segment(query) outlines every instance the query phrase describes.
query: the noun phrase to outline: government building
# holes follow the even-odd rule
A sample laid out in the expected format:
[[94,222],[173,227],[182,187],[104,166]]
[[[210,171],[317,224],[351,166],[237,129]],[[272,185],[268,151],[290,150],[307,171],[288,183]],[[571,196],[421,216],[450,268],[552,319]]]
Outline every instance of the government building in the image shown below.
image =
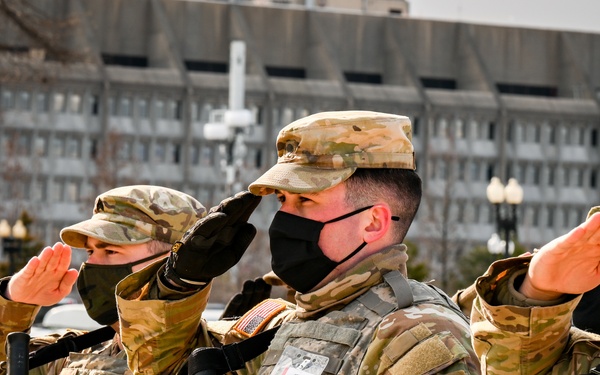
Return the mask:
[[[0,67],[0,217],[13,223],[24,210],[36,219],[30,230],[46,244],[57,242],[60,228],[91,216],[93,197],[105,190],[124,184],[157,184],[185,191],[209,207],[246,186],[276,162],[275,141],[278,131],[294,119],[325,110],[361,109],[403,114],[412,120],[418,172],[424,183],[425,195],[416,221],[407,238],[431,249],[423,253],[435,269],[440,262],[435,251],[444,240],[454,258],[486,243],[497,227],[493,207],[485,196],[491,177],[515,178],[524,190],[523,203],[517,207],[518,242],[532,250],[582,222],[591,206],[600,204],[600,35],[579,32],[506,27],[411,18],[407,1],[314,1],[55,0],[36,3],[53,18],[74,20],[62,44],[85,57],[65,62],[5,15],[0,15],[0,44],[12,57],[30,60],[30,65],[3,63]],[[224,124],[223,117],[231,107],[230,56],[233,41],[243,42],[242,108],[250,115],[250,122],[219,138],[208,134],[206,125]],[[267,196],[251,220],[264,234],[279,203]]]

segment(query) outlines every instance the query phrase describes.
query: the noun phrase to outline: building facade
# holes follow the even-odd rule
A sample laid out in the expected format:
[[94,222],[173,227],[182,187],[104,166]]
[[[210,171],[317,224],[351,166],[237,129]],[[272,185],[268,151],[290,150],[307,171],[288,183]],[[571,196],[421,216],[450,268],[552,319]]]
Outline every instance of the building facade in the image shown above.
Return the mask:
[[[413,123],[418,172],[423,179],[426,196],[408,238],[433,245],[444,238],[460,244],[455,256],[485,242],[495,230],[493,211],[484,193],[491,177],[516,178],[524,189],[524,202],[518,209],[519,242],[533,249],[582,222],[590,206],[600,204],[600,34],[516,28],[414,19],[395,12],[345,12],[326,7],[270,2],[185,1],[175,0],[65,0],[40,3],[39,7],[56,16],[70,16],[79,19],[67,40],[69,48],[86,53],[87,63],[63,64],[56,61],[9,20],[0,18],[0,43],[15,52],[37,57],[35,74],[0,81],[0,162],[2,198],[0,216],[13,220],[25,209],[36,218],[34,232],[48,244],[56,242],[60,228],[90,216],[91,199],[100,192],[117,185],[140,183],[159,184],[191,193],[209,208],[233,191],[242,189],[276,161],[274,142],[280,128],[297,118],[324,110],[365,109],[409,115]],[[213,110],[227,108],[229,45],[235,39],[246,43],[245,106],[253,113],[254,123],[243,132],[243,148],[205,138],[203,130]],[[278,203],[266,198],[252,221],[265,232]],[[235,167],[235,185],[228,184],[223,167],[232,160]],[[428,255],[434,265],[438,261],[433,250]],[[1,67],[10,78],[12,65]]]

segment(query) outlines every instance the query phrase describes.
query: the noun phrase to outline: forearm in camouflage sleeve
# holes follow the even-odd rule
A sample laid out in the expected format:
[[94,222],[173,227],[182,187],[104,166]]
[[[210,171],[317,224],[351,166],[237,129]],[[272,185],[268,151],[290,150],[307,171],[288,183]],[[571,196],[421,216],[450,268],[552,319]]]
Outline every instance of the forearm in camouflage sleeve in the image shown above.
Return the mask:
[[[7,336],[10,332],[25,331],[29,329],[32,326],[36,316],[40,309],[40,306],[18,303],[5,299],[0,292],[0,338],[2,341],[2,345],[0,345],[0,361],[6,361],[6,345],[5,345]],[[0,281],[0,291],[3,291],[10,278],[5,278]]]
[[532,374],[545,373],[557,362],[567,342],[571,321],[572,313],[580,297],[568,296],[553,306],[535,306],[533,301],[518,293],[514,285],[515,280],[526,271],[530,257],[505,259],[494,263],[485,274],[476,281],[477,295],[471,317],[471,326],[474,348],[484,368],[490,373]]
[[167,300],[151,299],[146,292],[153,289],[152,284],[157,282],[157,274],[163,262],[156,263],[138,272],[133,273],[119,283],[116,291],[121,327],[122,342],[127,353],[128,363],[131,370],[137,373],[152,374],[176,373],[179,368],[194,348],[201,346],[212,346],[206,328],[201,322],[201,315],[206,307],[210,291],[210,285],[202,290],[178,300]]

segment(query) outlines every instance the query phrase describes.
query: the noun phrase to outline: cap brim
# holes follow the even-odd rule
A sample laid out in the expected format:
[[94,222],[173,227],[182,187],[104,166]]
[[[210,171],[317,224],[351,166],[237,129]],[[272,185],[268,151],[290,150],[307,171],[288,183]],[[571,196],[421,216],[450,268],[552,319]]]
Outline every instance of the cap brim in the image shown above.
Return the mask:
[[130,245],[144,243],[148,242],[153,239],[146,234],[140,233],[131,227],[108,221],[95,219],[89,219],[62,229],[60,233],[61,240],[66,244],[73,247],[84,248],[88,237],[91,237],[106,243],[118,245]]
[[276,190],[285,191],[293,193],[306,193],[322,191],[333,187],[344,181],[348,178],[356,171],[356,167],[352,167],[332,169],[288,163],[278,163],[271,168],[255,181],[249,185],[249,191],[256,195],[266,195],[274,193]]

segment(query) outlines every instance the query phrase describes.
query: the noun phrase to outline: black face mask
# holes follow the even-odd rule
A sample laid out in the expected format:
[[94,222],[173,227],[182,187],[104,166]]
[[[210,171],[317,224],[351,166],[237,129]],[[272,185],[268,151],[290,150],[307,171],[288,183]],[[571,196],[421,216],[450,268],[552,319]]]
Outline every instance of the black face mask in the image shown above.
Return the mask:
[[118,314],[116,304],[115,290],[117,283],[133,272],[131,267],[159,257],[169,252],[161,252],[131,263],[114,265],[108,265],[90,264],[85,262],[81,265],[77,282],[78,291],[88,314],[95,321],[102,325],[109,325],[118,321]]
[[367,206],[325,222],[316,221],[280,211],[276,213],[269,230],[270,242],[272,257],[272,269],[285,283],[300,293],[305,293],[311,290],[338,266],[357,254],[367,243],[363,242],[360,246],[339,262],[333,261],[324,255],[318,244],[321,232],[325,224],[339,221],[369,209],[374,206]]

